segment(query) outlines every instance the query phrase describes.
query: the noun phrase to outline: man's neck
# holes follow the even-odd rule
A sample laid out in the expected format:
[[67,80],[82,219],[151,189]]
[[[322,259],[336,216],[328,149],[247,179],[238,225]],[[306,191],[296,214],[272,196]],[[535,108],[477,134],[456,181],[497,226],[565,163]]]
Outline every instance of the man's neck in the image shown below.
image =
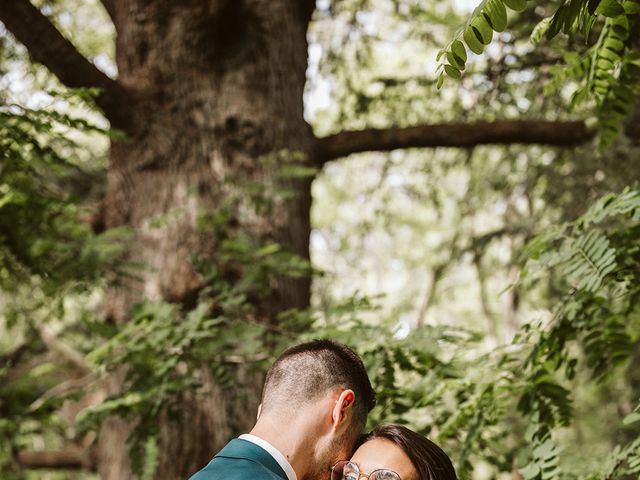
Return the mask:
[[309,461],[313,455],[313,451],[309,449],[309,439],[305,438],[306,426],[300,425],[295,420],[287,422],[285,427],[282,422],[262,416],[258,421],[254,427],[249,433],[258,437],[266,441],[278,450],[285,457],[292,467],[295,472],[298,479],[304,478],[307,472]]

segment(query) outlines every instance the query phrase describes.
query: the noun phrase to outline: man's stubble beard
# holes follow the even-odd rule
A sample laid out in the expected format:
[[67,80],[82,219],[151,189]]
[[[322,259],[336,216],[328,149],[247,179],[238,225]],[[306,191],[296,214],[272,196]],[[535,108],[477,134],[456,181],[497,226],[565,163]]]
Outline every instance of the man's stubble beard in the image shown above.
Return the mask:
[[351,452],[353,442],[348,434],[344,434],[341,438],[334,438],[326,445],[318,445],[317,449],[317,453],[311,464],[307,473],[301,480],[330,480],[331,472],[331,468],[339,461],[349,459],[343,458],[346,454],[341,452]]

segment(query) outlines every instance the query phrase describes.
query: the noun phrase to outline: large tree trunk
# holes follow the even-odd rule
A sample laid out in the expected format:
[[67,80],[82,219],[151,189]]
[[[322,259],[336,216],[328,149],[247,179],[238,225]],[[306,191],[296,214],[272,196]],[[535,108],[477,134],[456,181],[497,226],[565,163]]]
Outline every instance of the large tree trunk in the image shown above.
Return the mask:
[[[190,262],[193,254],[214,259],[218,247],[212,235],[197,230],[195,221],[201,212],[215,209],[224,198],[224,191],[219,188],[229,175],[241,174],[245,178],[267,183],[276,175],[276,167],[257,161],[264,155],[284,149],[312,154],[313,136],[303,117],[303,94],[307,57],[306,31],[313,3],[293,0],[194,0],[182,2],[138,0],[113,0],[109,6],[117,31],[117,62],[120,81],[137,99],[121,108],[130,110],[130,139],[112,144],[105,211],[107,227],[129,226],[136,232],[129,254],[131,260],[145,263],[137,280],[117,278],[108,289],[106,307],[110,320],[125,323],[130,306],[143,298],[159,299],[191,306],[204,284]],[[175,400],[177,410],[160,418],[160,461],[155,478],[161,479],[185,478],[204,464],[232,436],[249,429],[255,417],[258,395],[255,378],[246,383],[254,385],[234,396],[218,387],[210,374],[202,372],[202,393],[187,392]],[[287,186],[296,190],[296,199],[280,206],[275,217],[242,218],[239,227],[260,238],[276,241],[292,252],[308,259],[310,190],[308,181],[296,181]],[[125,480],[132,477],[125,441],[130,429],[125,421],[112,417],[103,424],[98,441],[98,470],[103,480]],[[273,295],[268,304],[259,307],[266,320],[282,309],[307,306],[309,299],[309,279],[295,280],[282,279],[273,286]],[[121,386],[115,379],[110,393],[116,393]]]

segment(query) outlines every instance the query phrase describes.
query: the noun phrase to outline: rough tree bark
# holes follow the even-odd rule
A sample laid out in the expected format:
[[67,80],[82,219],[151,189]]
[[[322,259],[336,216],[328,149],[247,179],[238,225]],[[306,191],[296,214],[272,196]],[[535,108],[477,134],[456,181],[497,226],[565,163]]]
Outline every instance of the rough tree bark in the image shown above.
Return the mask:
[[[213,237],[196,230],[197,214],[214,209],[223,200],[217,187],[229,176],[238,174],[266,184],[275,174],[276,166],[266,167],[258,161],[261,156],[284,149],[312,154],[313,135],[303,116],[303,94],[307,56],[306,30],[311,11],[308,3],[289,0],[254,1],[250,0],[195,0],[188,2],[153,2],[134,0],[113,0],[108,7],[117,31],[116,55],[120,83],[137,101],[121,107],[129,110],[129,140],[112,144],[105,211],[106,227],[129,226],[137,232],[131,250],[131,259],[146,266],[139,279],[112,285],[106,294],[109,319],[123,323],[132,304],[146,297],[190,305],[203,285],[191,262],[192,254],[214,257],[217,247]],[[160,426],[160,461],[156,477],[165,479],[184,478],[202,466],[232,436],[249,429],[256,415],[258,391],[249,392],[248,400],[222,392],[207,372],[202,373],[204,395],[183,394],[176,402],[175,413],[162,415]],[[296,200],[283,205],[275,218],[254,218],[239,227],[259,237],[272,239],[302,257],[308,258],[310,182],[290,184],[297,192]],[[101,428],[98,445],[98,471],[102,479],[125,479],[131,477],[125,441],[129,428],[121,419],[111,418]],[[309,279],[283,281],[274,288],[270,304],[264,313],[266,317],[287,308],[306,307],[309,297]],[[161,227],[153,226],[153,219],[167,217]]]

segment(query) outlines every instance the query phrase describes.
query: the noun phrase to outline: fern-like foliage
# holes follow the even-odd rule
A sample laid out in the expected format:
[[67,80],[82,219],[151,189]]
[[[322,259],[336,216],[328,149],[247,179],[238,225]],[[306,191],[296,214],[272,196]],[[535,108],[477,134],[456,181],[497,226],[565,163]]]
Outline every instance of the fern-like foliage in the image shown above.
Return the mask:
[[520,470],[523,480],[548,480],[558,478],[559,474],[559,466],[558,468],[560,450],[555,443],[550,438],[535,446],[532,453],[532,459],[529,464]]
[[592,230],[587,233],[578,237],[577,239],[569,239],[568,244],[571,251],[571,256],[564,269],[565,273],[569,278],[574,280],[577,289],[582,289],[593,292],[597,291],[605,277],[616,268],[615,250],[610,247],[610,243],[607,237],[602,233],[596,230]]
[[632,223],[640,222],[640,190],[636,189],[627,189],[619,194],[607,194],[594,203],[580,219],[576,223],[580,223],[584,229],[592,224],[600,224],[611,218],[620,217],[628,217]]
[[[569,35],[579,33],[586,39],[599,18],[605,19],[597,41],[581,59],[577,54],[569,55],[567,63],[557,69],[559,73],[545,90],[547,94],[559,89],[568,79],[577,82],[579,86],[572,99],[572,107],[590,100],[595,100],[597,125],[600,133],[600,145],[605,148],[620,134],[622,121],[630,114],[640,89],[640,53],[631,33],[640,28],[640,0],[564,0],[553,15],[542,20],[532,31],[530,39],[535,45],[544,38],[550,39],[561,33]],[[503,31],[507,25],[507,10],[523,11],[527,6],[527,0],[484,0],[474,11],[465,26],[458,31],[449,45],[439,52],[437,58],[439,62],[437,88],[442,87],[446,76],[459,79],[466,67],[467,50],[479,55],[483,53],[487,45],[492,41],[493,33]]]
[[467,57],[467,49],[476,54],[482,54],[487,45],[491,43],[493,36],[493,32],[501,32],[506,29],[508,20],[507,10],[522,11],[527,7],[527,0],[483,0],[472,14],[466,25],[458,31],[450,44],[438,53],[436,60],[441,62],[438,68],[439,73],[436,87],[441,88],[446,75],[453,78],[460,78],[466,65]]
[[[492,463],[499,471],[512,472],[515,464],[524,480],[564,479],[581,480],[634,478],[640,462],[636,443],[622,444],[601,459],[599,470],[582,479],[567,469],[557,442],[559,430],[572,424],[575,418],[573,393],[578,369],[595,381],[609,380],[620,365],[629,362],[637,328],[632,325],[640,316],[640,190],[630,188],[620,193],[606,195],[575,221],[560,226],[533,241],[527,252],[530,278],[539,267],[547,280],[551,271],[559,273],[567,293],[554,309],[552,318],[525,325],[508,350],[490,353],[475,363],[481,365],[474,375],[452,375],[452,364],[410,354],[411,361],[400,361],[385,337],[382,345],[366,340],[370,353],[363,353],[377,384],[384,385],[383,419],[409,420],[406,408],[421,409],[430,420],[421,430],[443,445],[455,445],[457,454],[454,459],[459,478],[470,478],[478,459]],[[512,451],[500,427],[506,423],[515,430],[526,432],[520,444]],[[413,337],[410,346],[404,343],[402,352],[420,351],[425,348]],[[406,387],[398,379],[417,371],[415,365],[421,365],[420,373]],[[640,422],[640,413],[634,412],[626,422]],[[463,357],[458,355],[454,364],[464,365]]]
[[[571,390],[566,383],[574,379],[577,364],[581,363],[596,381],[604,380],[630,358],[634,343],[632,320],[638,318],[640,291],[640,210],[640,188],[629,188],[619,194],[609,194],[600,199],[583,215],[573,222],[560,226],[531,242],[527,255],[529,259],[528,277],[539,268],[556,271],[567,281],[568,291],[563,301],[558,304],[547,327],[526,327],[516,342],[533,346],[518,373],[522,387],[518,407],[529,419],[528,433],[531,439],[531,453],[528,464],[519,470],[524,479],[533,480],[569,477],[561,471],[557,460],[559,453],[553,442],[553,434],[556,428],[569,424],[573,418]],[[633,442],[615,448],[603,462],[603,468],[582,480],[629,478],[640,470],[640,444]],[[625,423],[640,422],[640,414],[636,411],[626,418]]]
[[587,476],[582,480],[622,480],[630,478],[640,478],[640,438],[638,438],[624,447],[617,445],[611,453],[605,460],[601,471]]

